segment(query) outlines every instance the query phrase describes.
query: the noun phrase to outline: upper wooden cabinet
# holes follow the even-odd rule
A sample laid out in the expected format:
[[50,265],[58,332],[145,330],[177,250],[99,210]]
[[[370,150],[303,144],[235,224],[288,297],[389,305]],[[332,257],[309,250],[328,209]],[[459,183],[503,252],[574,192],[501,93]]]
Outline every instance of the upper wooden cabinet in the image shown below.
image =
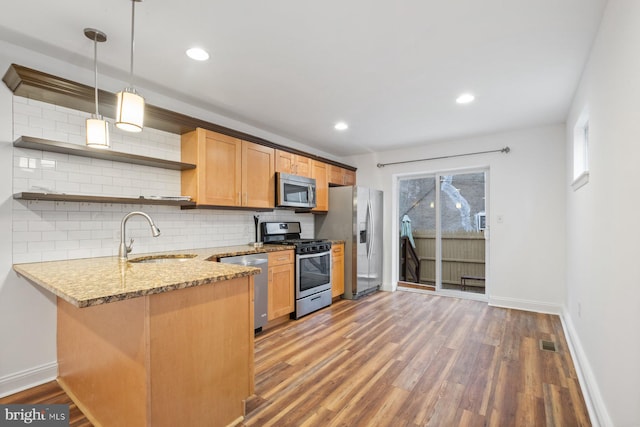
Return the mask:
[[196,165],[196,169],[182,172],[182,194],[191,196],[198,205],[263,208],[273,208],[275,204],[275,192],[274,149],[207,130],[199,128],[182,136],[181,157]]
[[274,149],[261,145],[242,140],[242,194],[244,198],[242,201],[242,206],[258,208],[271,208],[275,207],[275,184]]
[[276,172],[292,174],[300,176],[311,177],[312,161],[310,158],[282,150],[277,149],[275,150],[276,162]]
[[328,164],[314,160],[312,162],[311,177],[315,179],[316,183],[316,207],[312,209],[312,212],[327,212],[329,209],[328,178]]
[[329,184],[337,186],[344,186],[355,185],[356,181],[356,176],[355,171],[348,170],[334,165],[330,165],[329,174]]

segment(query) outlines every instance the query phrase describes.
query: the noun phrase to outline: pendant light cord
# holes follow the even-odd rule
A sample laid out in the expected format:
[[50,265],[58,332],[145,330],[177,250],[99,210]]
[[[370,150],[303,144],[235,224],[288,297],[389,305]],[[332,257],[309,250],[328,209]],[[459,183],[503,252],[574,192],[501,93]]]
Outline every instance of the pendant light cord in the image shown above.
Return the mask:
[[133,89],[133,82],[134,62],[134,53],[135,35],[134,31],[135,23],[135,6],[136,0],[132,0],[132,4],[131,35],[131,43],[130,66],[130,85]]
[[94,80],[95,106],[96,116],[99,117],[99,113],[98,92],[98,70],[97,55],[98,33],[97,30],[94,34],[94,68],[95,76]]

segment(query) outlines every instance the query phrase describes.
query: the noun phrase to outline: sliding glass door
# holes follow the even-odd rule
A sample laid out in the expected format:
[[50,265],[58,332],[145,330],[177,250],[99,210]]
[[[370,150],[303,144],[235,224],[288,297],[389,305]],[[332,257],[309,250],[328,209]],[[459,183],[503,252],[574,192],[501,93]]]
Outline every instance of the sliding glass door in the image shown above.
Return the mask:
[[[487,170],[464,172],[441,172],[433,174],[409,177],[399,179],[398,194],[400,240],[399,251],[399,280],[405,286],[431,289],[444,292],[484,294],[486,281],[486,182]],[[412,257],[418,258],[418,271],[413,270]]]
[[486,220],[485,197],[485,171],[477,172],[453,174],[438,174],[440,192],[439,227],[438,241],[439,243],[440,289],[480,293],[485,293],[485,236]]
[[437,188],[435,175],[427,175],[418,177],[399,180],[399,206],[400,234],[399,281],[413,284],[409,286],[421,288],[423,284],[429,289],[435,290],[436,282],[436,208]]

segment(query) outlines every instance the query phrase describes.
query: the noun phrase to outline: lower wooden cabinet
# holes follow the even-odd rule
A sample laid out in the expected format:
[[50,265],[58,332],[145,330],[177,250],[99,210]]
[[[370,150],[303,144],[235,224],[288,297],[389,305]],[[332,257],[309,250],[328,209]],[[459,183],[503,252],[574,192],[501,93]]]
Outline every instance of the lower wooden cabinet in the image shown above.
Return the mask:
[[334,243],[332,246],[332,298],[334,298],[343,294],[344,294],[344,243]]
[[272,320],[291,313],[295,310],[295,302],[294,287],[295,283],[294,270],[294,250],[270,252],[268,256],[269,261],[268,274],[268,320]]

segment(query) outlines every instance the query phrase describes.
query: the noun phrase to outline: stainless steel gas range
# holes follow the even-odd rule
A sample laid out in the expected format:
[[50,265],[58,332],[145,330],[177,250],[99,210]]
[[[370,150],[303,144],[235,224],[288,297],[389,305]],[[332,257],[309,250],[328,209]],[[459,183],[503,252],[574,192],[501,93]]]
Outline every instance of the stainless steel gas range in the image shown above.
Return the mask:
[[331,242],[323,239],[300,239],[301,230],[299,222],[265,222],[261,224],[262,242],[270,244],[280,244],[291,245],[295,247],[295,311],[291,317],[296,319],[324,307],[331,305]]

